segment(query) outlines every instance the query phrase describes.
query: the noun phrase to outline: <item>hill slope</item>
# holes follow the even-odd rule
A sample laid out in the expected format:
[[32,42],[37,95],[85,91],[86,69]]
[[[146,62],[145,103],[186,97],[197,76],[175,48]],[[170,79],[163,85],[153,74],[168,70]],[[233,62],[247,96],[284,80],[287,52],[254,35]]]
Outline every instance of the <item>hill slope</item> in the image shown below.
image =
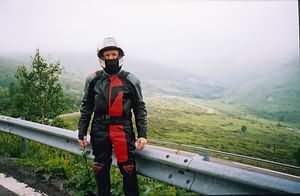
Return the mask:
[[[248,116],[244,117],[233,115],[229,115],[218,109],[218,105],[209,104],[194,99],[171,96],[146,97],[146,104],[148,112],[149,121],[149,139],[161,140],[164,141],[195,145],[230,152],[256,157],[292,164],[297,164],[293,154],[300,146],[300,129],[287,127],[289,126],[278,125],[277,121],[264,120]],[[72,130],[76,130],[79,116],[65,118],[66,127]],[[227,106],[227,112],[239,110],[239,109]],[[242,131],[242,126],[246,126],[246,130]]]
[[300,122],[300,65],[296,64],[289,64],[277,70],[274,70],[267,75],[258,79],[250,81],[240,86],[239,88],[233,89],[227,92],[223,100],[227,103],[231,103],[240,105],[244,111],[267,118],[274,119],[281,121],[290,122]]

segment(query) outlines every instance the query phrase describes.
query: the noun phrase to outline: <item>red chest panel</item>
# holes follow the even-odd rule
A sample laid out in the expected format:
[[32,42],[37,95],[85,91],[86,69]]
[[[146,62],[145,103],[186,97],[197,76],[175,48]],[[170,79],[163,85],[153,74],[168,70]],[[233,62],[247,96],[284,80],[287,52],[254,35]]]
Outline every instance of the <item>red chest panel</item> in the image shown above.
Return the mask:
[[124,92],[121,90],[117,91],[116,93],[117,93],[114,99],[113,100],[112,92],[113,94],[113,89],[123,89],[119,87],[123,87],[123,83],[121,79],[116,75],[112,75],[109,79],[110,80],[109,93],[109,101],[108,112],[110,116],[119,116],[119,117],[123,116],[123,98]]

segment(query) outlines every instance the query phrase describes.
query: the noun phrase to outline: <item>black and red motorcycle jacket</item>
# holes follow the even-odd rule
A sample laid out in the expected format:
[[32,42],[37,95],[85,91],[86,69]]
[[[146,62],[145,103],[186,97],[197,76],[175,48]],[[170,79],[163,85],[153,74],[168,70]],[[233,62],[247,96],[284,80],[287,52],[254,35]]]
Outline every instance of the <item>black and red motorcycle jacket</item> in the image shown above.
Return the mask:
[[91,131],[93,131],[93,126],[97,126],[97,123],[108,123],[106,124],[129,122],[132,126],[132,109],[135,117],[135,123],[137,130],[138,138],[142,137],[147,138],[147,113],[143,99],[141,88],[140,81],[135,75],[122,69],[117,75],[108,75],[104,70],[99,70],[88,76],[85,83],[83,96],[80,108],[81,115],[78,124],[78,138],[82,140],[87,134],[88,126],[89,126],[92,114],[94,113],[92,127]]

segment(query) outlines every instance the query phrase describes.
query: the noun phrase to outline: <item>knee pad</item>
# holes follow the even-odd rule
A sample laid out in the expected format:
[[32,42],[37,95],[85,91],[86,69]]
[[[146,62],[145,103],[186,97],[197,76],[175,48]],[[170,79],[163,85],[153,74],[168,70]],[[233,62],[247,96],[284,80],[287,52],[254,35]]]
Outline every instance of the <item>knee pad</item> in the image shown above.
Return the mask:
[[136,168],[135,163],[131,162],[127,163],[123,164],[125,163],[118,163],[118,165],[120,169],[122,175],[130,175],[136,172]]
[[92,169],[95,175],[96,174],[97,174],[104,170],[105,165],[101,163],[95,162],[94,161],[92,168]]
[[127,174],[133,174],[131,173],[135,172],[135,165],[133,164],[129,164],[131,165],[124,165],[122,166],[124,170]]

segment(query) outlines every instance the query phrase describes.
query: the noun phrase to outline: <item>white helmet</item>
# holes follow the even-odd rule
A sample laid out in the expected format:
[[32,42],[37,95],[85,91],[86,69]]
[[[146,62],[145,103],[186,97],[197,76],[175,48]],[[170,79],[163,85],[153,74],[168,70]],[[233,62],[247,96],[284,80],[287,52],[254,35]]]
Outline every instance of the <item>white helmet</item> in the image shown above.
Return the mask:
[[100,46],[97,47],[97,55],[99,59],[100,65],[103,67],[105,67],[105,60],[103,54],[105,51],[110,50],[118,50],[119,52],[119,58],[118,56],[119,64],[120,68],[123,64],[124,51],[120,48],[115,38],[113,37],[105,37],[103,41]]

